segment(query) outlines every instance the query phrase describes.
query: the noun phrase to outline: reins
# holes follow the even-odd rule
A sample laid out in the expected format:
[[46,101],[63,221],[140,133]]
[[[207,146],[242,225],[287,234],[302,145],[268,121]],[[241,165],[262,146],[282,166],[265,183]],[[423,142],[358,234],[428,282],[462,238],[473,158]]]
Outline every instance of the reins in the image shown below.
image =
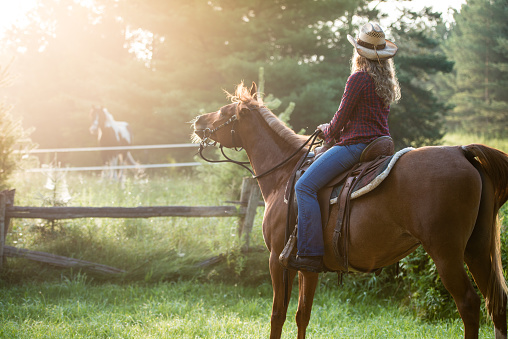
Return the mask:
[[[253,178],[257,179],[271,173],[286,164],[304,148],[310,141],[310,146],[307,151],[306,156],[309,153],[313,145],[316,144],[316,139],[321,131],[317,130],[294,152],[287,158],[272,168],[260,174],[256,175],[253,170],[245,166],[251,162],[243,162],[232,159],[225,154],[222,144],[218,146],[222,154],[226,160],[213,160],[206,158],[203,154],[204,149],[209,146],[214,146],[218,143],[216,141],[210,142],[210,138],[212,134],[231,123],[236,123],[237,119],[236,115],[233,115],[229,120],[213,129],[206,128],[204,131],[204,137],[200,144],[199,153],[202,159],[210,163],[232,163],[241,166],[249,171]],[[236,133],[234,129],[235,125],[233,125],[231,131],[233,142],[235,141]],[[234,148],[238,151],[240,150]]]

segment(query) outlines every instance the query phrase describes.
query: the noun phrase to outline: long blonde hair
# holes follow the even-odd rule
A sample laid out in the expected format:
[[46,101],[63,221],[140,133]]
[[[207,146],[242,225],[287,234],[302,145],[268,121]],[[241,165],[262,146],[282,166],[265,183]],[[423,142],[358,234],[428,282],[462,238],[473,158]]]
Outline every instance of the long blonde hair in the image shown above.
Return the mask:
[[360,71],[365,71],[370,75],[375,85],[375,90],[378,95],[383,101],[385,106],[388,107],[393,102],[397,102],[401,97],[400,86],[396,75],[394,63],[392,58],[381,60],[370,60],[358,54],[355,50],[351,60],[351,74]]

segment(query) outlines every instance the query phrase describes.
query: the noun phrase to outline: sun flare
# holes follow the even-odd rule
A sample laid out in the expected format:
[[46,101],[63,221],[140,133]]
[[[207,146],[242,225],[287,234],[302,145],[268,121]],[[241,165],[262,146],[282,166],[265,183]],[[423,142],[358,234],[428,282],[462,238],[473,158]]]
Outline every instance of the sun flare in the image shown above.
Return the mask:
[[30,10],[36,6],[38,0],[18,0],[14,1],[0,1],[0,35],[7,29],[11,26],[15,24],[22,24],[28,21],[26,14]]

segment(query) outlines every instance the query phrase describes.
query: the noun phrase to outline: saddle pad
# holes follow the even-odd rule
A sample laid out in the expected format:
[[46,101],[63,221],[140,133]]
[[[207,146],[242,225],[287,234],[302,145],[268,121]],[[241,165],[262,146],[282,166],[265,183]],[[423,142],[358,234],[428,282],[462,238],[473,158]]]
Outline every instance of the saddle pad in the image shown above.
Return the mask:
[[[351,199],[357,198],[373,190],[387,177],[397,161],[402,155],[414,149],[410,146],[399,151],[392,156],[387,158],[385,162],[380,166],[378,168],[376,172],[371,175],[365,177],[356,184],[353,191],[351,195]],[[330,199],[330,204],[336,204],[338,200],[339,195],[343,185],[342,184],[335,186],[332,192]]]

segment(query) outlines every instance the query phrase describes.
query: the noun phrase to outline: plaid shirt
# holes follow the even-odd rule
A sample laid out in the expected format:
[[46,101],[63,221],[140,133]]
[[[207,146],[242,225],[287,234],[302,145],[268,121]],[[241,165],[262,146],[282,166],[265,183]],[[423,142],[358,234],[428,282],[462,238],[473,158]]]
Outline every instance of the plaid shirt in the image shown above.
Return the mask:
[[324,129],[325,142],[338,145],[349,145],[361,143],[368,143],[381,136],[389,136],[388,118],[390,107],[385,107],[382,100],[375,91],[375,84],[367,72],[360,71],[350,75],[347,81],[342,99],[338,110],[335,114],[328,127]]

